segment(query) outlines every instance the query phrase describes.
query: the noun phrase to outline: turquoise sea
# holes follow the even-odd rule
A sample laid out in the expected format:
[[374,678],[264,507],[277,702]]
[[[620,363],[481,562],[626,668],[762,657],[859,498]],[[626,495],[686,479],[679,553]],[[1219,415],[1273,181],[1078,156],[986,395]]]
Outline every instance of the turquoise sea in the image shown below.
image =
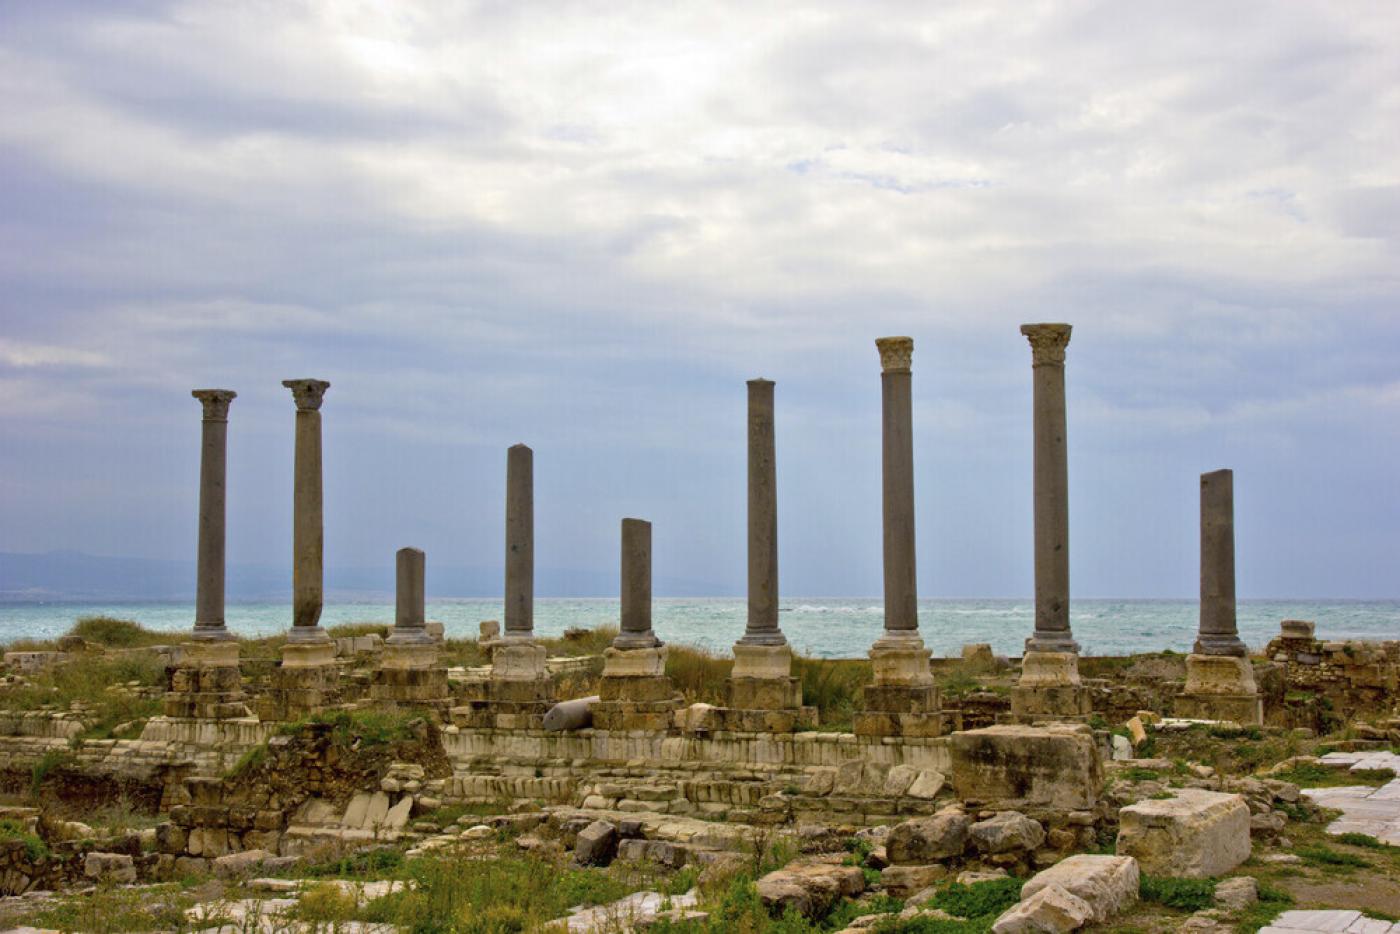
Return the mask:
[[[1102,655],[1164,650],[1189,651],[1197,629],[1198,604],[1185,600],[1080,600],[1072,605],[1071,624],[1084,653]],[[1028,599],[938,599],[920,601],[920,627],[925,641],[937,655],[956,655],[965,642],[988,642],[1001,654],[1018,654],[1033,628],[1033,603]],[[1280,620],[1288,618],[1315,620],[1320,638],[1400,639],[1400,601],[1270,601],[1241,601],[1238,610],[1239,631],[1247,643],[1260,648],[1278,632]],[[879,598],[849,599],[789,598],[783,602],[779,623],[796,649],[826,658],[864,655],[882,628],[883,608]],[[0,603],[0,640],[53,637],[67,630],[77,616],[108,615],[137,620],[149,628],[179,630],[192,625],[193,605],[182,603]],[[743,632],[746,616],[746,601],[732,598],[664,598],[653,601],[654,627],[663,640],[726,650]],[[535,602],[535,631],[554,636],[571,627],[590,627],[617,622],[618,604],[615,599],[538,598]],[[502,618],[501,602],[487,599],[430,600],[427,618],[443,622],[450,636],[475,636],[480,620]],[[290,624],[289,604],[235,603],[227,606],[226,621],[237,632],[250,635],[275,633]],[[322,625],[358,622],[393,623],[393,602],[331,602],[323,610]]]

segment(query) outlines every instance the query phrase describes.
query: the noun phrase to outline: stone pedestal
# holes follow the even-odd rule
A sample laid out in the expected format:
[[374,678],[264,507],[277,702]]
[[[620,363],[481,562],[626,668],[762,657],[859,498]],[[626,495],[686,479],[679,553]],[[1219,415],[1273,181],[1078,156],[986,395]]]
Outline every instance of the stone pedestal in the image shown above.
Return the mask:
[[863,711],[854,716],[853,731],[859,736],[938,736],[947,731],[944,716],[941,712],[939,693],[930,671],[930,652],[915,634],[910,637],[885,637],[875,643],[869,652],[873,670],[873,683],[863,690]]
[[816,707],[804,706],[800,680],[791,674],[792,654],[789,644],[752,644],[741,641],[733,646],[734,663],[728,683],[728,706],[714,709],[704,722],[716,729],[744,732],[788,732],[815,728],[819,722]]
[[453,723],[464,727],[511,729],[541,729],[544,715],[555,701],[553,683],[546,665],[547,652],[544,646],[532,639],[506,638],[491,645],[493,664],[490,679],[470,687],[465,697],[466,704],[451,709]]
[[258,715],[260,719],[281,721],[296,720],[322,711],[338,700],[340,672],[335,660],[335,642],[329,641],[289,642],[283,646],[281,664],[272,671],[270,689],[258,700]]
[[1011,692],[1011,717],[1018,722],[1031,723],[1047,720],[1069,720],[1086,719],[1092,712],[1088,689],[1082,684],[1077,667],[1077,654],[1066,652],[1050,652],[1028,651],[1023,657],[1021,678]]
[[436,644],[396,644],[391,639],[382,650],[378,667],[374,672],[371,684],[371,698],[384,705],[400,707],[420,707],[439,710],[445,713],[449,705],[449,689],[446,668],[438,664],[438,649]]
[[604,654],[604,666],[599,691],[599,701],[591,706],[594,728],[608,730],[640,730],[665,731],[673,727],[675,711],[682,705],[682,699],[665,673],[666,646],[654,646],[634,649],[608,648]]
[[164,714],[169,717],[212,719],[229,719],[252,716],[244,701],[239,666],[239,647],[236,641],[199,641],[179,646],[173,663],[167,671],[167,693],[163,699]]
[[1219,655],[1193,654],[1187,657],[1185,689],[1176,700],[1174,711],[1177,716],[1195,719],[1224,720],[1246,725],[1261,725],[1263,721],[1262,700],[1258,694],[1251,662],[1247,658]]

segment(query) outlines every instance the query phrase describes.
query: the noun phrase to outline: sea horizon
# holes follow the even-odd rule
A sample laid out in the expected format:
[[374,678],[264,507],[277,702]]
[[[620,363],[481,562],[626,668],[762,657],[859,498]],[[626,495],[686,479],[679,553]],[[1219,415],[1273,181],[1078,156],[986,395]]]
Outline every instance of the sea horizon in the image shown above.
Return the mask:
[[[1074,635],[1085,655],[1117,655],[1168,650],[1188,653],[1197,633],[1198,601],[1187,598],[1084,598],[1072,600],[1070,614]],[[1256,650],[1276,636],[1282,619],[1313,620],[1320,639],[1400,639],[1400,599],[1337,598],[1239,599],[1237,615],[1241,638]],[[936,656],[957,656],[965,643],[987,642],[1000,654],[1019,655],[1033,628],[1034,603],[1031,598],[966,598],[934,597],[919,599],[921,636]],[[193,624],[193,600],[92,600],[56,598],[0,602],[0,641],[52,638],[66,632],[77,618],[99,614],[130,618],[154,630],[178,632]],[[883,605],[880,597],[794,597],[780,603],[780,624],[795,650],[819,657],[862,657],[882,629]],[[743,633],[747,612],[745,597],[656,597],[653,601],[653,625],[662,640],[724,651]],[[559,636],[567,629],[617,624],[617,597],[536,597],[535,630],[542,636]],[[429,597],[426,616],[442,622],[449,638],[475,638],[480,620],[502,619],[501,598]],[[226,603],[226,623],[237,635],[272,635],[290,625],[290,601],[237,600]],[[353,596],[331,594],[322,613],[323,626],[363,623],[393,625],[393,598],[380,594]]]

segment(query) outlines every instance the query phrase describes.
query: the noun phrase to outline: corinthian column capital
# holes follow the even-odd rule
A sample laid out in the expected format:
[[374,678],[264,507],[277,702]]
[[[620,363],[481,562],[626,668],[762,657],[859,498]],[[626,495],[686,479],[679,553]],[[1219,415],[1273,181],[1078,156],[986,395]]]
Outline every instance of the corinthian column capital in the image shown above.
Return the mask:
[[1072,326],[1064,323],[1041,323],[1037,324],[1023,324],[1020,329],[1022,334],[1028,338],[1032,349],[1033,359],[1033,366],[1051,365],[1056,366],[1063,366],[1065,361],[1065,349],[1070,339]]
[[911,368],[911,361],[913,350],[913,338],[906,336],[876,338],[876,344],[880,355],[883,372],[909,372]]
[[281,383],[292,391],[298,411],[317,411],[321,406],[324,394],[331,384],[323,380],[305,378],[284,380]]
[[237,395],[234,390],[214,389],[201,389],[192,391],[191,395],[203,404],[203,420],[208,421],[227,421],[229,404]]

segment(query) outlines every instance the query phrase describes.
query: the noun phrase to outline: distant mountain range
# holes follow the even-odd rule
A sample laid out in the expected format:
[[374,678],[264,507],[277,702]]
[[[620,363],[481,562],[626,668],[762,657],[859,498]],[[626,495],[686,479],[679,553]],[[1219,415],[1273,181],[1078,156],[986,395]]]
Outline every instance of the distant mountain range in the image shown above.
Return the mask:
[[[0,553],[0,602],[118,600],[156,602],[194,599],[195,562],[100,556],[71,551],[58,551],[43,553]],[[289,598],[291,587],[291,567],[233,563],[227,567],[226,596],[231,601],[269,601]],[[503,571],[499,568],[467,567],[438,567],[428,564],[427,587],[429,597],[498,597],[502,594]],[[538,568],[535,575],[537,596],[604,597],[618,595],[618,572],[584,569]],[[328,595],[366,597],[393,595],[395,569],[389,561],[383,567],[328,567],[325,575]],[[703,581],[660,578],[653,582],[656,594],[670,596],[723,596],[732,594],[734,589]]]

